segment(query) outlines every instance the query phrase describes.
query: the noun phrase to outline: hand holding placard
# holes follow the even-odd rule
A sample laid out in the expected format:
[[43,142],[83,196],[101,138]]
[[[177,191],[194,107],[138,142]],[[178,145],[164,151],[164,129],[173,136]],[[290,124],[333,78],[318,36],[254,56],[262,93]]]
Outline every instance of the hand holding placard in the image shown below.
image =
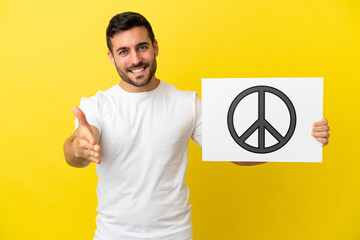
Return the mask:
[[328,122],[326,118],[322,118],[322,119],[318,121],[313,123],[313,126],[311,134],[315,139],[321,143],[323,147],[327,145],[329,141],[330,133],[329,135],[330,127],[328,126]]

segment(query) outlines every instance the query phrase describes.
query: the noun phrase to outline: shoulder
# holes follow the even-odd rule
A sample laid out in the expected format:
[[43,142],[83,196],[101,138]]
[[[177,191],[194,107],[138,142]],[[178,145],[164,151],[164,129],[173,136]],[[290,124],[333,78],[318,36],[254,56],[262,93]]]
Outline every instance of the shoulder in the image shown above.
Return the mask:
[[195,91],[181,90],[176,87],[175,86],[168,83],[162,81],[162,85],[163,85],[162,89],[164,93],[165,93],[171,97],[193,100],[197,97],[198,94]]
[[90,99],[99,100],[97,101],[105,99],[112,96],[116,96],[118,92],[117,91],[119,86],[117,85],[115,85],[106,90],[105,91],[99,90],[95,95],[90,97]]
[[96,105],[100,105],[104,103],[105,102],[111,101],[112,99],[116,98],[117,94],[117,89],[118,85],[115,85],[104,91],[100,90],[94,95],[87,98],[85,97],[81,98],[86,100],[84,101],[89,101],[94,104]]
[[82,97],[80,103],[80,108],[88,114],[96,112],[96,113],[100,114],[104,108],[104,106],[114,105],[112,104],[117,101],[116,100],[116,93],[115,95],[116,89],[116,85],[104,91],[100,90],[94,95],[89,97]]

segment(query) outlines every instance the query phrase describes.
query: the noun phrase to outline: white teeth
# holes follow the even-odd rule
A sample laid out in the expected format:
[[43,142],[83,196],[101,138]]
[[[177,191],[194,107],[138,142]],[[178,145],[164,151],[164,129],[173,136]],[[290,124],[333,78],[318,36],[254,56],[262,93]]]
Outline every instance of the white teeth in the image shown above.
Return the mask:
[[138,69],[132,70],[132,73],[138,73],[144,70],[144,68],[142,68]]

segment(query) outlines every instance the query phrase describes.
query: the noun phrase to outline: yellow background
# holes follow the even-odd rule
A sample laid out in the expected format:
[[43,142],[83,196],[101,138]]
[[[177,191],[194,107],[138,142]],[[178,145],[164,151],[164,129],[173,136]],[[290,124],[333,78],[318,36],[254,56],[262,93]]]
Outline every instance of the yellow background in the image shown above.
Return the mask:
[[117,13],[130,10],[140,12],[151,22],[160,47],[157,77],[182,89],[201,92],[201,78],[240,77],[324,77],[324,116],[328,118],[332,129],[330,143],[323,151],[323,163],[271,163],[250,167],[240,167],[230,163],[201,162],[201,150],[191,141],[187,179],[191,194],[194,240],[223,240],[242,239],[249,240],[360,239],[359,109],[360,77],[359,65],[360,43],[360,2],[356,0],[251,0],[247,1],[229,0],[136,1],[0,0],[0,107],[1,112],[0,163],[0,239],[73,240],[92,239],[94,233],[97,200],[95,191],[97,178],[93,166],[83,169],[74,169],[65,163],[62,150],[63,141],[72,133],[74,117],[70,107],[79,104],[80,98],[94,95],[99,89],[104,90],[119,82],[118,74],[109,62],[106,54],[105,29],[111,17]]

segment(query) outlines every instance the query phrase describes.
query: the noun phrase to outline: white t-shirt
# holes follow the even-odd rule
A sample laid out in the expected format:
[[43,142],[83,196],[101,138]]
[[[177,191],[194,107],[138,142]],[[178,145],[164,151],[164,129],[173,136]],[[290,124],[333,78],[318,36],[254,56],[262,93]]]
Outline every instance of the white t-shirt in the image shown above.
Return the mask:
[[125,92],[118,84],[103,92],[99,91],[95,96],[81,99],[80,107],[84,112],[89,123],[99,129],[102,162],[96,168],[98,179],[97,193],[98,201],[97,229],[95,233],[95,240],[135,239],[174,240],[192,239],[191,210],[191,205],[188,201],[189,197],[189,190],[185,182],[187,164],[188,144],[190,137],[201,147],[201,103],[195,92],[182,91],[160,80],[159,86],[150,92],[133,93]]

